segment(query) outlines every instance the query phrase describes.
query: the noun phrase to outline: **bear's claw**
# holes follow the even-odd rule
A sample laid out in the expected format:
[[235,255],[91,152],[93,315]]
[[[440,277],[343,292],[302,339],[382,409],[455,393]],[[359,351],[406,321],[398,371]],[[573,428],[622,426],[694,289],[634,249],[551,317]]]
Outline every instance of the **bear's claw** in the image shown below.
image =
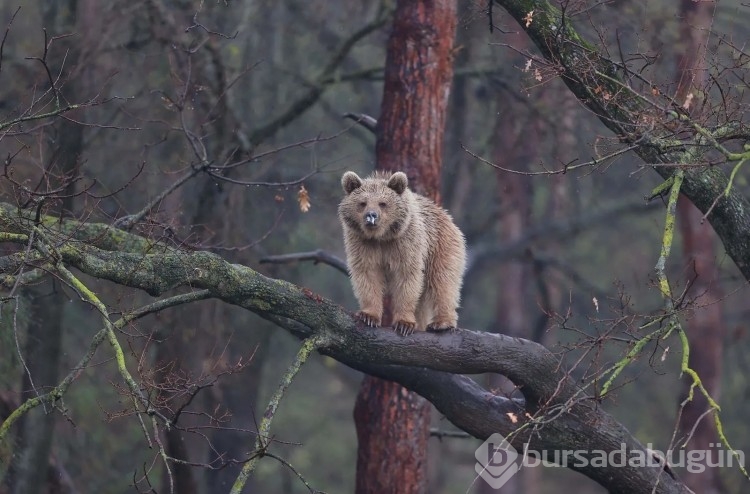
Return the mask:
[[367,326],[372,327],[376,327],[380,326],[380,319],[366,312],[362,311],[359,311],[354,315]]
[[400,320],[393,325],[394,329],[399,335],[403,336],[407,336],[413,333],[416,327],[416,323]]

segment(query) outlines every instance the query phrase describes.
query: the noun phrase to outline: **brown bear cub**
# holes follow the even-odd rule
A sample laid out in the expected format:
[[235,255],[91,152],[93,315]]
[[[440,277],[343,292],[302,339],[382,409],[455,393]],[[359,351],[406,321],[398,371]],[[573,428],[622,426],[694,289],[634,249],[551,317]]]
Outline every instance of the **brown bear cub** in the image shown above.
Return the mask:
[[403,172],[387,173],[376,173],[365,179],[350,171],[342,176],[342,185],[346,194],[339,206],[339,217],[343,227],[346,254],[353,288],[361,309],[356,315],[369,326],[379,326],[382,320],[384,295],[390,295],[392,300],[394,327],[399,334],[408,335],[415,330],[444,331],[456,327],[460,293],[466,260],[466,250],[464,237],[447,212],[429,199],[409,190],[407,176]]

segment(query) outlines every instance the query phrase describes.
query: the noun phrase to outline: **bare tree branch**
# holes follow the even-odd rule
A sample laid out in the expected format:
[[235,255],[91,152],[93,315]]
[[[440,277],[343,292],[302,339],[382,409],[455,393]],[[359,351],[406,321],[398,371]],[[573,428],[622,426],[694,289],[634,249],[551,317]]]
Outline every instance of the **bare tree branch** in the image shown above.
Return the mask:
[[266,256],[260,259],[260,264],[283,264],[292,263],[300,261],[312,261],[316,264],[319,263],[328,264],[341,272],[348,275],[348,268],[346,262],[340,258],[320,249],[314,251],[294,253],[278,255]]
[[369,115],[363,114],[357,114],[348,112],[343,115],[344,119],[345,118],[351,119],[373,133],[375,133],[377,124],[377,120]]

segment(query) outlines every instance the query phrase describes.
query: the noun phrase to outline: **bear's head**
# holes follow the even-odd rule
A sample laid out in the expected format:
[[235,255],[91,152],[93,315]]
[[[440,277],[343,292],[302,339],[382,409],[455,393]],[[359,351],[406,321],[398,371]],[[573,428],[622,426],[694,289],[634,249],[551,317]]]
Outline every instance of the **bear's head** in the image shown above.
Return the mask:
[[390,174],[377,173],[362,180],[356,173],[349,171],[342,176],[342,186],[346,194],[339,205],[339,216],[344,225],[364,238],[374,240],[386,240],[398,237],[409,223],[414,206],[410,191],[408,189],[408,177],[402,172],[397,172]]

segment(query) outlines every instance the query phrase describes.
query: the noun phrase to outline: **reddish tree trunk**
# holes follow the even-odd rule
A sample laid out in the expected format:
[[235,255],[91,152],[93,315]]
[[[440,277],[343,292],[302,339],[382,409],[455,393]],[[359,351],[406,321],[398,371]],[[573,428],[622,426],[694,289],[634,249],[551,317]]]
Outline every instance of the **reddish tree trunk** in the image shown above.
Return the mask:
[[453,51],[456,23],[456,0],[410,1],[403,0],[398,3],[392,32],[388,42],[383,101],[377,129],[376,155],[379,170],[403,170],[410,177],[410,188],[439,202],[441,160],[448,99],[453,72]]
[[[456,23],[456,0],[403,0],[398,3],[392,32],[388,41],[384,93],[378,125],[376,149],[377,168],[383,170],[401,170],[407,173],[412,189],[439,202],[439,192],[442,150],[448,98],[453,73],[452,56]],[[427,441],[429,437],[430,405],[426,400],[394,383],[367,376],[358,395],[354,415],[359,443],[356,488],[356,493],[427,493]]]
[[[685,198],[681,196],[678,207],[687,275],[692,284],[687,294],[687,300],[693,300],[694,305],[685,323],[690,346],[689,365],[700,377],[704,386],[714,400],[718,401],[720,392],[724,326],[723,322],[722,291],[718,283],[718,272],[715,260],[714,232],[707,222],[701,223],[702,213]],[[709,408],[709,404],[702,394],[696,390],[693,399],[684,406],[679,421],[679,428],[683,441],[693,432],[687,446],[688,450],[718,450],[712,445],[720,442],[712,414],[703,415]],[[708,467],[702,472],[684,472],[685,484],[694,491],[708,494],[723,492],[717,468]],[[686,398],[693,379],[686,376],[683,382],[684,389],[680,397],[680,403]]]
[[[702,220],[702,213],[684,197],[680,197],[678,208],[683,245],[683,253],[688,281],[692,283],[686,295],[694,304],[685,324],[690,346],[689,366],[699,375],[706,389],[714,400],[718,401],[720,390],[724,327],[723,322],[722,291],[719,285],[714,234],[710,225]],[[681,51],[678,67],[678,87],[676,99],[681,105],[688,101],[688,94],[701,89],[707,77],[705,58],[707,38],[715,5],[711,2],[695,2],[691,0],[682,0]],[[703,415],[709,408],[707,400],[696,390],[693,400],[685,404],[679,419],[679,428],[683,442],[692,434],[686,447],[690,450],[717,450],[711,445],[719,443],[718,434],[711,414]],[[684,479],[686,485],[695,492],[710,494],[723,492],[717,468],[708,467],[702,472],[685,472]],[[686,398],[693,380],[686,376],[683,383],[684,388],[680,400],[680,404]],[[687,107],[694,117],[698,116],[692,105]]]

